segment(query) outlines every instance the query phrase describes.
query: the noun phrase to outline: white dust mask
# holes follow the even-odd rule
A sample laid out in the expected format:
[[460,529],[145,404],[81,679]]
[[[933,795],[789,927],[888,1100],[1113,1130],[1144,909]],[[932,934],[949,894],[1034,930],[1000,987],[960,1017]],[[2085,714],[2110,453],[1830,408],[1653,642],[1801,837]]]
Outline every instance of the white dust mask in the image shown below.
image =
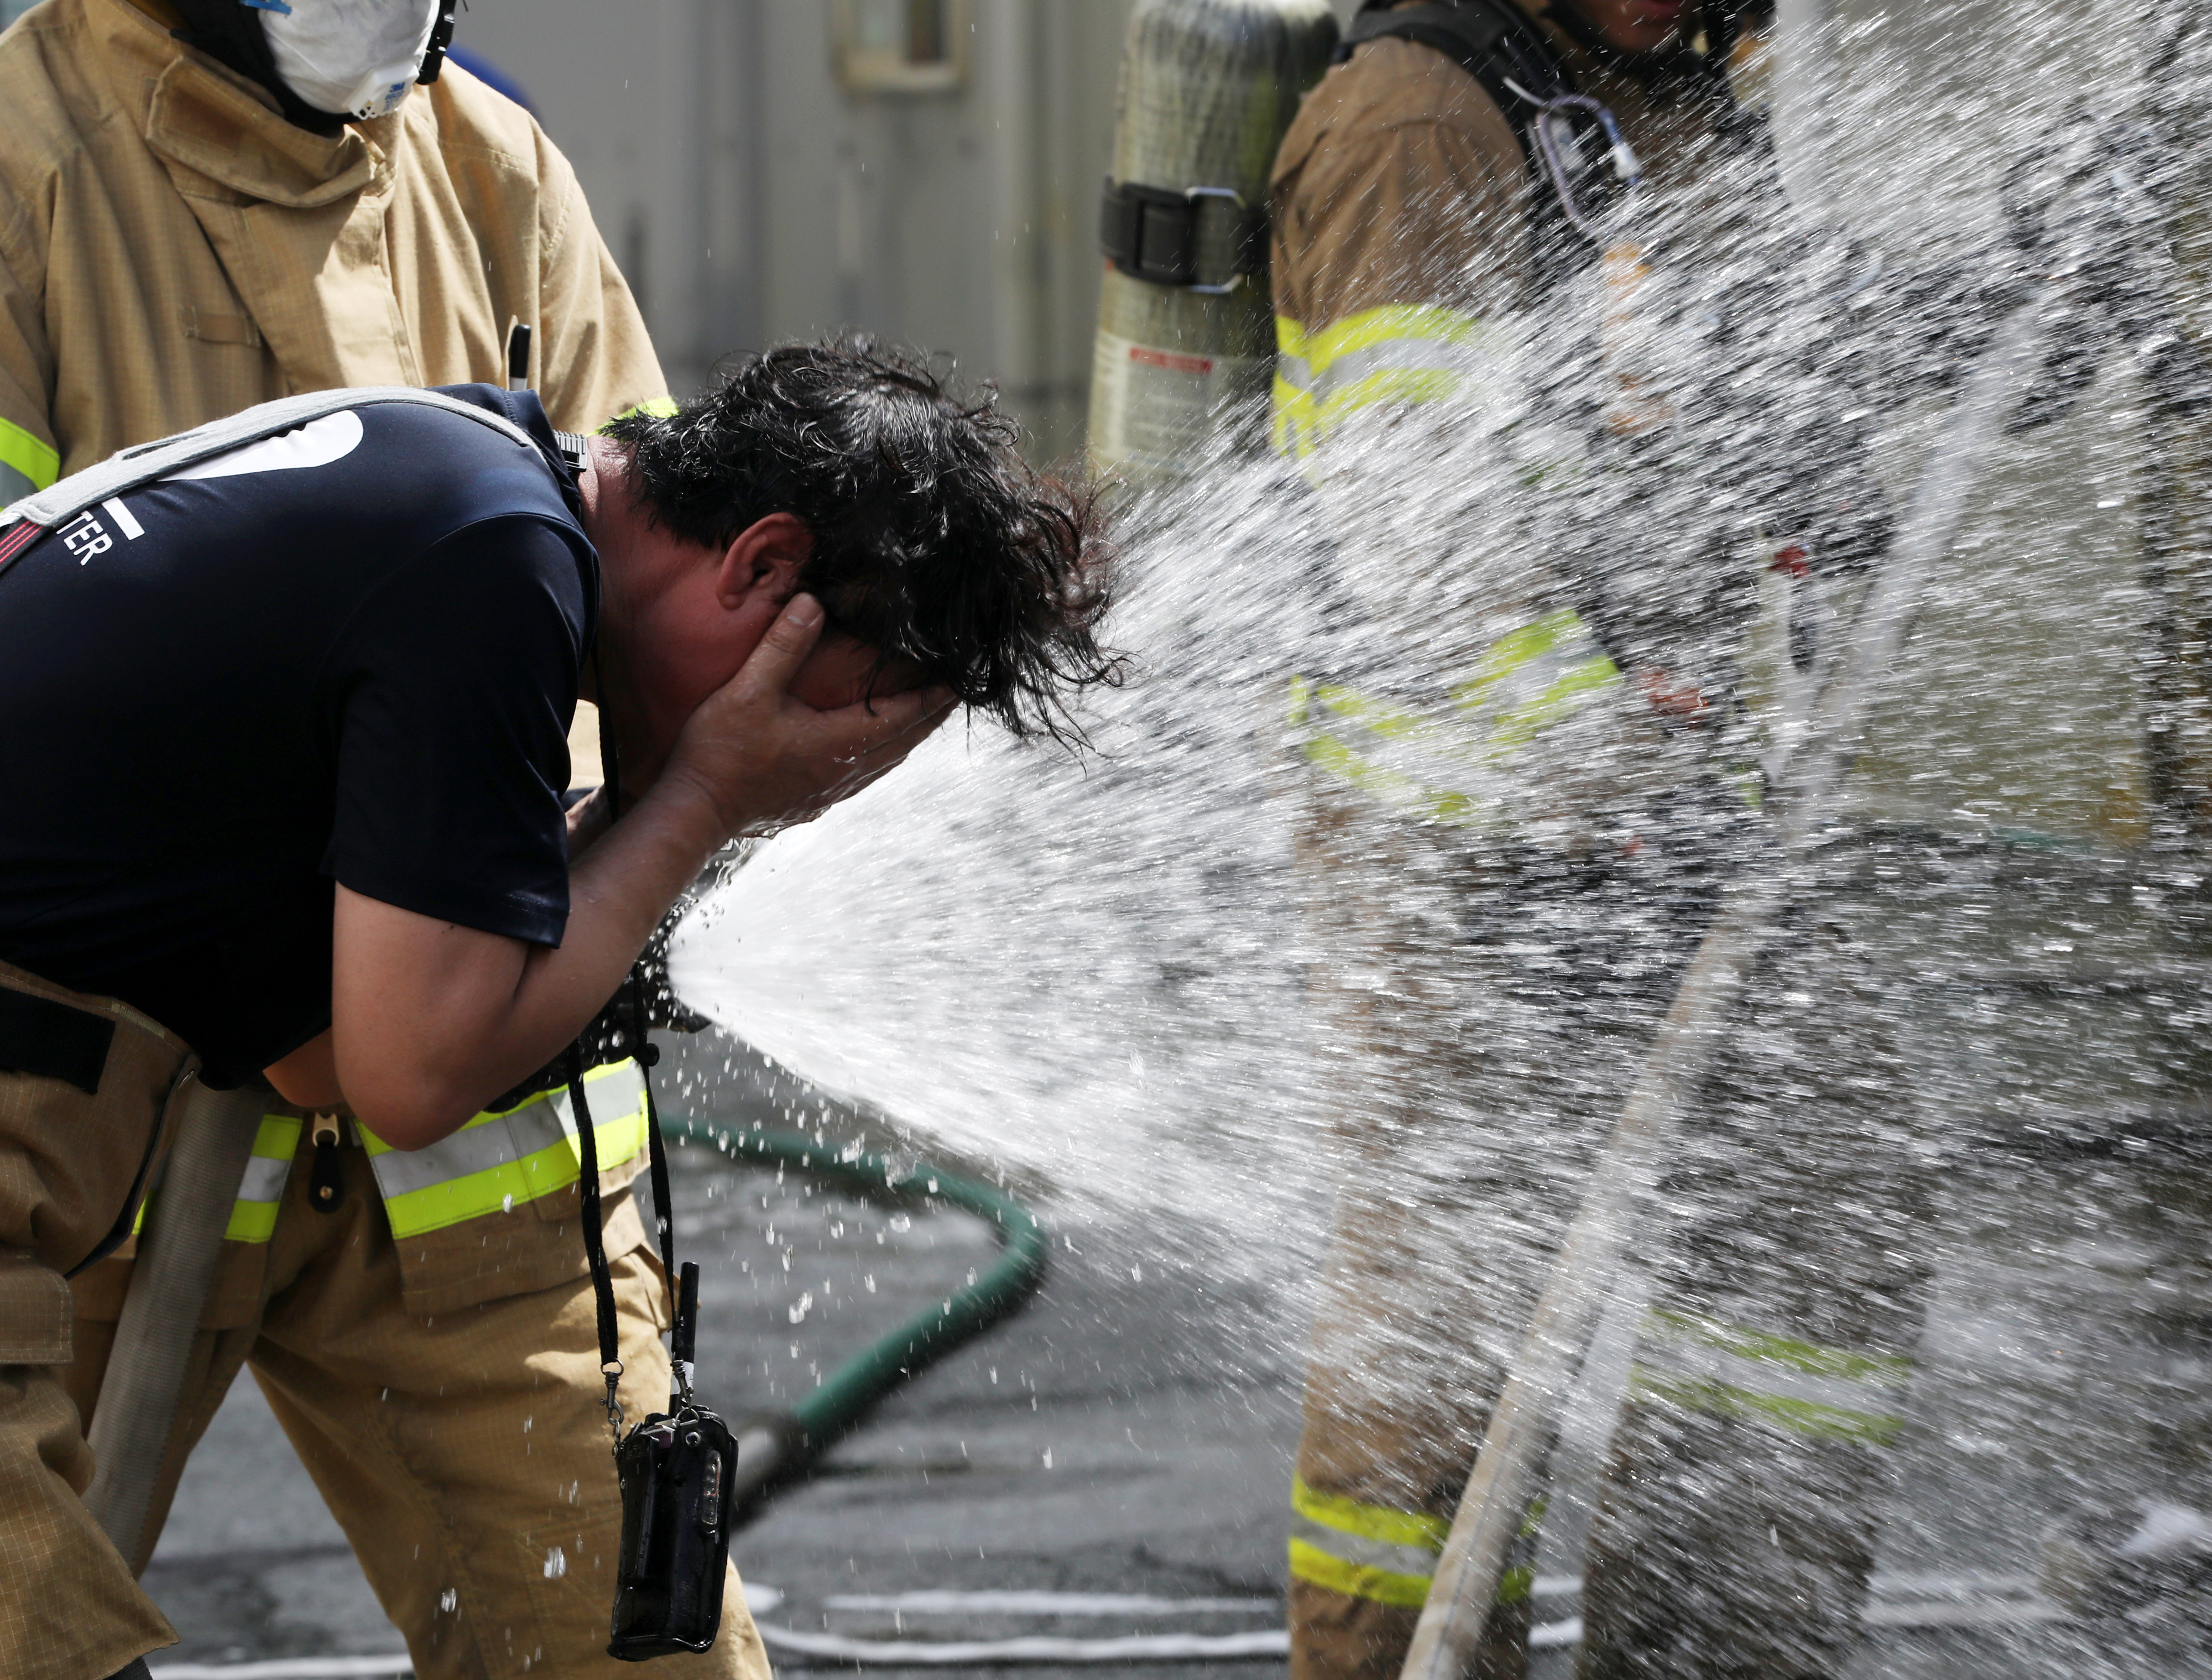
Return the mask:
[[264,33],[278,74],[300,99],[317,110],[365,119],[383,116],[399,106],[417,77],[438,11],[438,0],[243,0],[262,12]]

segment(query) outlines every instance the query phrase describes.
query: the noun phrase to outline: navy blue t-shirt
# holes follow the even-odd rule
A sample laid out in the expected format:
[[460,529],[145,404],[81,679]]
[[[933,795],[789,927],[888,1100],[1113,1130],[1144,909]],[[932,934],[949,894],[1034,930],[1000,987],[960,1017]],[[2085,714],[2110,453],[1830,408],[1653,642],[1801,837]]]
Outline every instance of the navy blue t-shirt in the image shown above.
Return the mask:
[[535,397],[473,385],[447,393],[505,415],[544,441],[533,449],[468,418],[413,405],[363,405],[131,493],[40,539],[0,570],[0,959],[79,991],[118,996],[173,1030],[201,1053],[210,1083],[234,1085],[315,1036],[330,1023],[333,883],[425,916],[543,945],[560,942],[568,908],[562,794],[570,772],[566,740],[598,612],[598,562],[569,504],[551,429]]

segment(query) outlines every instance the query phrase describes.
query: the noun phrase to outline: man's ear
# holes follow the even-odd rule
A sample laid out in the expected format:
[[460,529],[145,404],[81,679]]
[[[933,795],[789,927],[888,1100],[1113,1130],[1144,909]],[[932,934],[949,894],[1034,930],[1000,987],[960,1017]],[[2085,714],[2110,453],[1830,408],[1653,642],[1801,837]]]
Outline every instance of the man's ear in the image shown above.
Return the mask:
[[718,567],[717,599],[726,609],[735,610],[757,596],[779,605],[797,589],[799,575],[812,550],[812,537],[803,521],[789,513],[775,513],[762,518],[739,533],[725,551]]

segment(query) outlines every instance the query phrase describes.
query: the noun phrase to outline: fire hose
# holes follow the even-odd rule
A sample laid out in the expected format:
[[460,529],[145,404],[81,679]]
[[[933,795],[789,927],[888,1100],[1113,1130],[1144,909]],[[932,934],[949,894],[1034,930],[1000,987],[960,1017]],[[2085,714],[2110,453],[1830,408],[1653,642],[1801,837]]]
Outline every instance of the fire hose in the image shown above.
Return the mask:
[[877,1154],[848,1151],[802,1135],[714,1125],[663,1115],[663,1132],[672,1139],[711,1145],[737,1160],[785,1166],[870,1201],[903,1207],[940,1205],[958,1208],[993,1223],[1002,1244],[1000,1258],[977,1279],[850,1357],[787,1411],[750,1417],[737,1426],[738,1463],[734,1482],[733,1510],[748,1514],[778,1485],[801,1471],[889,1392],[1019,1306],[1039,1285],[1045,1272],[1046,1233],[1034,1214],[992,1185],[919,1161],[901,1168]]

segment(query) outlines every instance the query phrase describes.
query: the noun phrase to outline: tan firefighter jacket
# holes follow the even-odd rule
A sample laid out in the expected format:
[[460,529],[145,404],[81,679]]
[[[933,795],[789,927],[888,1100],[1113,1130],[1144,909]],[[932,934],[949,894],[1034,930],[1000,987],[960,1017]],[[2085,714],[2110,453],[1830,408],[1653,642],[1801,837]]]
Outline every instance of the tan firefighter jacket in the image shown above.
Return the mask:
[[[1415,42],[1388,38],[1363,45],[1307,94],[1278,153],[1271,178],[1272,284],[1279,320],[1278,438],[1287,449],[1311,451],[1347,416],[1377,403],[1419,403],[1462,392],[1486,370],[1480,348],[1493,323],[1522,314],[1536,303],[1528,198],[1532,178],[1513,126],[1470,74],[1435,50]],[[1700,171],[1708,136],[1695,118],[1627,72],[1601,65],[1557,26],[1540,21],[1582,90],[1612,109],[1657,192],[1687,187]]]
[[[511,318],[533,326],[533,380],[556,427],[588,432],[617,412],[666,401],[665,383],[641,320],[566,161],[524,111],[454,65],[386,118],[324,138],[289,124],[258,88],[179,43],[129,0],[46,0],[0,37],[0,504],[114,453],[289,393],[344,386],[505,381],[504,338]],[[429,1150],[401,1153],[366,1135],[397,1243],[410,1310],[438,1312],[583,1276],[575,1122],[561,1093],[484,1116]],[[271,1112],[241,1185],[207,1324],[250,1323],[259,1305],[261,1263],[304,1125],[298,1112]],[[639,1070],[623,1062],[592,1071],[588,1089],[605,1189],[628,1184],[641,1166],[646,1121]],[[79,1312],[112,1318],[126,1281],[129,1248],[77,1281]],[[611,1253],[643,1243],[642,1221],[624,1197],[609,1228]]]
[[165,27],[125,0],[47,0],[0,36],[0,485],[1,504],[115,452],[288,393],[342,386],[504,382],[504,337],[511,317],[533,326],[534,380],[556,427],[587,432],[619,411],[665,397],[665,385],[635,303],[599,234],[569,167],[526,112],[454,65],[386,118],[324,138],[288,123],[255,86],[172,40]]
[[[1550,575],[1543,544],[1506,514],[1516,489],[1569,460],[1512,460],[1500,441],[1509,433],[1523,450],[1543,429],[1516,396],[1516,358],[1558,330],[1533,255],[1532,176],[1513,127],[1475,78],[1436,49],[1385,38],[1362,45],[1307,95],[1279,151],[1271,183],[1272,284],[1279,319],[1274,438],[1322,490],[1323,512],[1345,560],[1340,581],[1384,644],[1372,684],[1295,677],[1290,720],[1316,767],[1376,803],[1427,824],[1577,845],[1583,816],[1638,779],[1662,788],[1696,772],[1679,741],[1669,742]],[[1579,88],[1609,106],[1640,160],[1649,191],[1680,200],[1703,188],[1711,136],[1705,106],[1602,64],[1523,0],[1559,50]],[[1462,474],[1489,454],[1504,474],[1492,491]],[[1442,462],[1461,484],[1440,485]]]

